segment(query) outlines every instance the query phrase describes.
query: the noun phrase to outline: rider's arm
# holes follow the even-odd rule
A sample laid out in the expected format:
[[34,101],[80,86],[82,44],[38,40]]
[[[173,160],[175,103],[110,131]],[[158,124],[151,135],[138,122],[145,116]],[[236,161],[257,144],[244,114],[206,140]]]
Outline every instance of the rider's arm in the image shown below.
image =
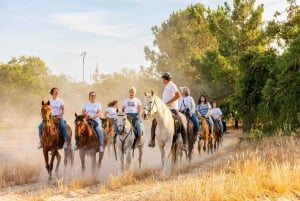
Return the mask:
[[178,90],[177,93],[176,91],[174,95],[168,102],[167,100],[166,105],[168,105],[172,103],[177,100],[180,96],[180,94]]

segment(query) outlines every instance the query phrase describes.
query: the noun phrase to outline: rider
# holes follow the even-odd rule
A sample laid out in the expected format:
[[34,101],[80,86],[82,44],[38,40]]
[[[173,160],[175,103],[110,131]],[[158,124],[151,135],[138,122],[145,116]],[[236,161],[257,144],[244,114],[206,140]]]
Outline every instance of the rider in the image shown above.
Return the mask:
[[[171,80],[171,74],[168,72],[164,72],[162,76],[161,77],[163,80],[164,85],[164,89],[162,97],[163,102],[169,107],[172,113],[176,115],[178,120],[181,125],[181,128],[185,128],[182,124],[180,116],[178,114],[178,100],[180,96],[180,95],[179,91],[177,87]],[[153,119],[151,129],[151,138],[148,145],[150,147],[155,147],[155,129],[157,125],[157,123],[156,119]],[[186,129],[182,129],[181,133],[183,141],[183,149],[187,150],[187,133]]]
[[178,101],[179,107],[179,111],[183,113],[189,117],[193,123],[194,127],[194,131],[197,135],[195,136],[198,136],[199,128],[199,122],[197,117],[195,114],[195,102],[192,96],[190,96],[190,92],[189,88],[185,86],[186,87],[181,87],[179,88],[181,95],[181,96]]
[[200,115],[200,116],[205,117],[208,121],[210,129],[210,131],[209,131],[212,138],[213,128],[213,122],[210,116],[209,117],[209,112],[211,108],[211,106],[209,102],[207,102],[206,97],[205,95],[200,95],[198,102],[197,109]]
[[115,120],[118,112],[118,107],[119,103],[118,100],[113,100],[113,101],[108,103],[108,106],[106,110],[105,109],[105,114],[104,114],[106,118],[109,118],[114,125],[114,134],[113,143],[117,142],[116,141],[117,125]]
[[[100,118],[101,114],[101,104],[98,102],[96,102],[96,93],[95,91],[91,91],[89,94],[89,102],[87,102],[83,105],[82,112],[83,116],[85,114],[87,115],[87,119],[91,119],[97,123],[95,128],[97,136],[99,143],[99,152],[103,152],[104,151],[103,144],[103,138],[102,123]],[[73,149],[76,150],[78,149],[77,144],[76,142]]]
[[223,124],[221,119],[222,115],[222,112],[220,108],[216,106],[218,105],[217,104],[216,101],[213,101],[212,104],[213,105],[211,111],[210,109],[209,116],[210,114],[213,118],[213,119],[217,121],[220,128],[221,136],[223,136],[224,131]]
[[141,118],[142,110],[142,104],[140,99],[136,97],[136,89],[135,87],[131,87],[129,90],[129,98],[127,98],[123,101],[122,106],[122,111],[125,112],[126,115],[135,118],[135,123],[134,123],[137,130],[138,138],[138,140],[137,145],[140,146],[142,145],[142,141],[143,129],[143,124],[140,118]]
[[[68,145],[67,144],[67,134],[65,122],[63,118],[64,110],[64,101],[60,98],[58,96],[59,90],[57,87],[53,87],[50,91],[50,93],[52,97],[52,99],[50,99],[51,114],[52,116],[53,117],[59,120],[59,129],[61,134],[62,134],[65,141],[63,145],[63,148],[66,149]],[[42,136],[43,122],[38,127],[40,142],[42,138]],[[41,141],[38,146],[38,149],[42,148]]]

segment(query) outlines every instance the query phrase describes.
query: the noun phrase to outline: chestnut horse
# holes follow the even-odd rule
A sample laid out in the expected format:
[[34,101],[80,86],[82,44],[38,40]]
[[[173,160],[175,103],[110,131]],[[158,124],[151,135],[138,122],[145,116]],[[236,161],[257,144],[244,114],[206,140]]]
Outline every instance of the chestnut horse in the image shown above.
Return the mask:
[[212,154],[212,139],[209,134],[209,125],[206,118],[201,116],[202,117],[198,117],[199,121],[200,130],[199,131],[198,151],[200,155],[201,153],[201,142],[203,139],[203,151],[205,152],[207,148],[208,150],[208,155],[210,151]]
[[[98,169],[99,168],[101,167],[101,163],[104,155],[104,152],[100,152],[99,151],[99,143],[97,137],[97,135],[92,127],[88,122],[85,114],[83,115],[77,115],[77,113],[75,113],[75,137],[77,141],[77,145],[79,150],[79,154],[81,162],[81,166],[82,174],[84,174],[85,168],[85,156],[87,155],[91,157],[91,165],[93,175],[95,173],[96,161],[96,154],[99,152]],[[104,151],[107,144],[110,132],[112,126],[111,121],[107,120],[108,121],[103,121],[101,126],[105,125],[104,126],[103,130],[104,140]]]
[[[46,102],[42,101],[41,113],[43,121],[43,126],[41,144],[42,144],[43,152],[45,163],[46,168],[48,172],[49,178],[47,179],[51,180],[52,178],[52,172],[54,160],[55,156],[57,160],[55,171],[57,174],[59,166],[61,158],[60,154],[59,154],[58,150],[62,148],[64,142],[63,138],[59,136],[59,130],[57,125],[56,127],[55,119],[51,116],[51,112],[50,101]],[[68,137],[67,141],[68,145],[67,149],[65,149],[64,161],[65,167],[66,168],[68,160],[70,160],[71,164],[72,165],[73,165],[74,157],[71,144],[72,132],[70,126],[66,125],[66,128]],[[49,151],[51,156],[50,159],[50,163],[49,160]]]

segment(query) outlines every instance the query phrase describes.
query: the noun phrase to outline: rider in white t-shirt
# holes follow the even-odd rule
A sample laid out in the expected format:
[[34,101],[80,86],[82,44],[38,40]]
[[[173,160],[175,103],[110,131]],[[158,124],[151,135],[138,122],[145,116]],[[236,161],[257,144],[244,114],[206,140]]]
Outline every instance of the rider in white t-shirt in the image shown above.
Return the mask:
[[135,87],[131,87],[129,90],[129,97],[124,100],[122,104],[122,111],[124,111],[126,115],[130,116],[135,118],[135,126],[137,130],[138,138],[137,145],[140,146],[142,145],[142,141],[141,139],[144,132],[143,124],[141,120],[142,108],[142,104],[140,99],[136,97],[136,89]]
[[[96,92],[92,91],[89,94],[89,102],[87,102],[83,105],[82,110],[82,114],[86,114],[87,115],[87,119],[91,119],[97,123],[95,127],[96,132],[99,143],[99,152],[103,152],[104,151],[103,142],[103,137],[104,139],[102,128],[102,123],[100,118],[101,116],[101,104],[98,102],[96,102]],[[77,150],[77,144],[75,143],[73,150]]]
[[[59,121],[59,129],[65,141],[63,145],[63,148],[66,149],[68,145],[67,144],[67,134],[65,122],[63,117],[64,111],[64,101],[60,98],[58,97],[59,91],[60,90],[56,87],[53,87],[50,91],[50,93],[52,97],[52,99],[50,99],[51,115],[53,117],[58,119]],[[38,125],[39,134],[39,138],[41,142],[42,135],[43,123],[40,123],[39,127]],[[41,143],[39,143],[38,148],[39,150],[42,146],[41,145]]]
[[[171,112],[175,114],[180,124],[182,124],[181,119],[178,114],[178,100],[180,96],[180,93],[176,85],[171,80],[171,75],[169,72],[165,72],[161,77],[163,80],[164,85],[164,89],[162,97],[163,102],[170,108]],[[148,145],[150,147],[155,147],[155,129],[157,124],[156,119],[153,119],[152,123],[151,132],[151,138]],[[187,134],[186,129],[182,129],[181,133],[183,141],[183,147],[186,151],[187,149]],[[181,128],[184,128],[184,126],[181,126]]]

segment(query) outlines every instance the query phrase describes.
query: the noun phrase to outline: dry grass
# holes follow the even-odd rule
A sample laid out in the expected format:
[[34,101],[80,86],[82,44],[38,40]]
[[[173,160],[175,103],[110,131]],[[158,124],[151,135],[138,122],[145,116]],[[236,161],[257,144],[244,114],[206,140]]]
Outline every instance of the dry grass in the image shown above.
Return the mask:
[[300,200],[300,142],[299,138],[288,138],[284,137],[279,139],[268,139],[256,144],[241,145],[237,150],[236,155],[225,165],[220,166],[218,171],[202,171],[195,175],[182,178],[178,176],[177,180],[161,186],[162,190],[155,193],[155,197],[151,196],[144,197],[138,200],[151,201],[157,200],[166,201],[179,201],[183,200],[188,201],[200,200],[204,201],[219,200],[261,200],[276,199],[283,197],[293,200]]
[[33,164],[29,164],[28,162],[18,161],[19,162],[2,163],[0,166],[0,188],[8,187],[10,186],[17,185],[21,185],[33,182],[37,182],[39,177],[39,173],[38,175],[39,170],[38,166]]

